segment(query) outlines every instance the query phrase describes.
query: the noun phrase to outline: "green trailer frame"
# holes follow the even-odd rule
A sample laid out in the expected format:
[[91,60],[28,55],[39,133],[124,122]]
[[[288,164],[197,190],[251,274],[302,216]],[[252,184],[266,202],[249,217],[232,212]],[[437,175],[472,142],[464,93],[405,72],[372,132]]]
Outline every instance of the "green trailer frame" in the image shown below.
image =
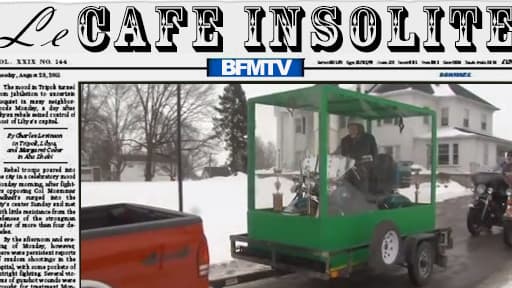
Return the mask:
[[[231,236],[231,240],[233,257],[270,265],[277,268],[293,270],[304,270],[317,273],[327,277],[337,277],[356,266],[368,262],[370,255],[370,247],[375,227],[383,222],[390,221],[398,228],[401,237],[405,239],[415,235],[427,235],[440,238],[445,248],[449,246],[450,238],[449,231],[436,230],[436,214],[437,120],[435,111],[357,92],[340,88],[336,85],[321,84],[309,87],[248,99],[248,191],[247,234]],[[429,204],[418,204],[404,208],[370,211],[366,213],[342,216],[328,215],[328,183],[327,176],[328,136],[329,114],[339,114],[367,119],[367,126],[371,129],[371,121],[384,118],[421,116],[430,118],[431,128],[431,192]],[[255,209],[255,132],[256,128],[255,109],[257,104],[262,104],[297,109],[309,109],[318,112],[319,134],[319,142],[320,206],[319,217],[301,216],[285,216],[270,209]],[[240,247],[238,242],[246,242]]]

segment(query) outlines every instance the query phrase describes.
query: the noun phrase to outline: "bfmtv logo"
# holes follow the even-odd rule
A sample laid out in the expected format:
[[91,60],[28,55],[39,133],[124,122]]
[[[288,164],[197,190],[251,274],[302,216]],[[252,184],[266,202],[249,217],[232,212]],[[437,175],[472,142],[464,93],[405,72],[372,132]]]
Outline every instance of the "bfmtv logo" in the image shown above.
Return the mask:
[[248,59],[235,59],[220,58],[216,59],[208,59],[208,76],[213,77],[304,77],[303,68],[303,59],[260,59],[256,58]]

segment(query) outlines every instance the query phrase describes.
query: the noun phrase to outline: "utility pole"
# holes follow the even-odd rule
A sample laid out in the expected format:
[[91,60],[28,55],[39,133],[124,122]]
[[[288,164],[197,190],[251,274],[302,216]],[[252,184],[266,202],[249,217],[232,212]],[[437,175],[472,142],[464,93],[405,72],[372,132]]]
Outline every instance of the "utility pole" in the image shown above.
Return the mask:
[[181,135],[181,84],[177,84],[177,154],[178,152],[177,159],[178,181],[179,203],[179,211],[183,213],[183,198],[182,175],[182,158]]

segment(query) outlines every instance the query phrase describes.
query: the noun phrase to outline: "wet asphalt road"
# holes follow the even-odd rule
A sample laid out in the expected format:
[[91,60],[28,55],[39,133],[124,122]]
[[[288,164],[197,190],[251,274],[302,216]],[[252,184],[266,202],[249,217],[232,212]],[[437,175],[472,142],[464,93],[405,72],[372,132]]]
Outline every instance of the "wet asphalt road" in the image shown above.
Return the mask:
[[[502,274],[512,266],[512,250],[506,248],[502,240],[502,232],[500,228],[494,228],[491,234],[485,234],[475,238],[471,237],[466,229],[466,217],[467,207],[470,197],[455,198],[438,204],[438,210],[437,227],[451,227],[453,231],[454,248],[448,251],[449,262],[447,269],[437,268],[430,283],[426,287],[442,288],[440,287],[461,288],[479,287],[494,274]],[[410,282],[405,268],[398,268],[394,274],[377,275],[364,272],[355,273],[348,279],[342,279],[334,283],[329,283],[325,281],[306,278],[296,274],[292,274],[276,278],[266,279],[241,285],[229,286],[235,288],[282,288],[286,287],[305,288],[324,288],[363,287],[368,288],[379,287],[414,287]]]

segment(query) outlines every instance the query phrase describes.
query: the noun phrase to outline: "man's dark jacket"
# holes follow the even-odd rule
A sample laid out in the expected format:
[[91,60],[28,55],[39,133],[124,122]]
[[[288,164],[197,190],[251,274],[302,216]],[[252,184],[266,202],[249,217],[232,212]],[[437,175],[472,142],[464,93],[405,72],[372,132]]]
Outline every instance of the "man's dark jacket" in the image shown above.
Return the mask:
[[[341,145],[339,146],[335,153],[341,153],[343,156],[352,158],[358,160],[365,155],[371,155],[375,159],[378,153],[377,145],[374,136],[368,133],[364,133],[359,136],[355,138],[350,137],[350,135],[345,136],[341,141]],[[341,148],[341,151],[338,150]]]

